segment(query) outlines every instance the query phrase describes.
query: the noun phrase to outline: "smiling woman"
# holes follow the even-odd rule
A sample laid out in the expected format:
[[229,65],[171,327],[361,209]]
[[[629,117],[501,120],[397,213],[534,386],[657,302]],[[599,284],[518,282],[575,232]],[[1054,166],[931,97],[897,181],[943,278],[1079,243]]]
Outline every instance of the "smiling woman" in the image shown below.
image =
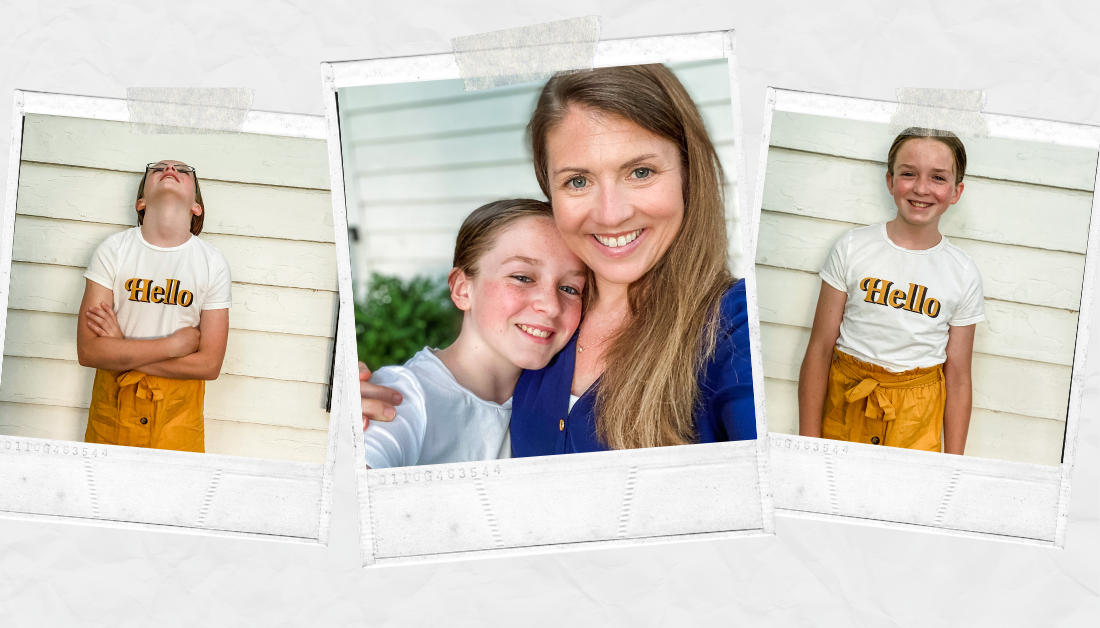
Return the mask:
[[726,227],[719,160],[695,104],[675,76],[662,65],[607,68],[555,77],[544,86],[529,126],[538,181],[554,208],[555,221],[568,246],[591,268],[585,318],[572,342],[543,370],[525,372],[516,389],[512,422],[513,454],[527,456],[757,438],[744,284],[733,280],[728,268]]

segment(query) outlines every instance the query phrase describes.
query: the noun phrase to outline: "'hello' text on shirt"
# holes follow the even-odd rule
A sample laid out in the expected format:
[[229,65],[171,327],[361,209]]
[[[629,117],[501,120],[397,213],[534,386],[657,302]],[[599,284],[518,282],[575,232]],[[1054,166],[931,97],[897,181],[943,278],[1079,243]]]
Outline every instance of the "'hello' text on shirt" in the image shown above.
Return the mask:
[[129,301],[173,305],[179,305],[183,307],[189,307],[193,301],[193,296],[191,292],[186,290],[180,290],[180,280],[166,279],[166,286],[153,286],[153,279],[144,279],[132,278],[125,281],[124,288],[130,292]]
[[932,318],[936,318],[940,312],[940,302],[934,298],[927,298],[927,287],[921,285],[910,283],[908,291],[893,289],[894,283],[884,279],[868,277],[860,281],[859,288],[866,292],[865,302],[871,303],[917,313],[922,313]]

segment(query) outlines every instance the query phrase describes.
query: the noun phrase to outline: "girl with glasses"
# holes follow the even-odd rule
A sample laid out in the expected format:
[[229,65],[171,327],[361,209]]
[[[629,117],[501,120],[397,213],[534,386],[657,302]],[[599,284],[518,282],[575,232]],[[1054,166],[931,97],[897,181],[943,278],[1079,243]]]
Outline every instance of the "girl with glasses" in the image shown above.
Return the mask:
[[206,381],[219,377],[228,335],[231,280],[229,266],[221,252],[197,237],[201,233],[205,211],[195,170],[181,162],[165,160],[148,165],[139,186],[135,205],[138,226],[109,237],[96,250],[85,274],[86,286],[78,317],[77,344],[79,364],[96,368],[85,442],[201,452],[205,449],[203,407]]

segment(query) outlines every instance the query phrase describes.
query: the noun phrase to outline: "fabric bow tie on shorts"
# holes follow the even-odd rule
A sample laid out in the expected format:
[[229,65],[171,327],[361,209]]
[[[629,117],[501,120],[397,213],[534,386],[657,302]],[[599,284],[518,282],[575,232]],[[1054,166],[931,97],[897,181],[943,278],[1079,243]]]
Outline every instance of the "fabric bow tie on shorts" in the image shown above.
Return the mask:
[[161,401],[164,397],[164,392],[152,382],[150,376],[135,370],[122,372],[116,379],[120,388],[132,385],[137,384],[136,395],[140,398],[151,401]]
[[842,398],[833,403],[834,408],[826,418],[826,424],[832,421],[842,421],[842,425],[825,425],[825,437],[863,443],[940,451],[944,393],[942,365],[915,369],[901,373],[893,373],[836,351],[836,357],[832,366],[842,388]]

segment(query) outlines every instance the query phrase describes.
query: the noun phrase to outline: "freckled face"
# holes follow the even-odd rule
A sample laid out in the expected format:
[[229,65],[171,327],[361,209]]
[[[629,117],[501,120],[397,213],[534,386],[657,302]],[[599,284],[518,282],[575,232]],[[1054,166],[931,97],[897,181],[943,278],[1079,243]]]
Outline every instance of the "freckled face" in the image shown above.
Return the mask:
[[518,220],[497,235],[493,246],[477,263],[477,275],[470,284],[469,308],[458,306],[470,311],[478,336],[486,345],[508,361],[524,369],[541,369],[565,346],[580,323],[585,267],[567,246],[550,218],[531,217]]
[[898,210],[898,218],[903,222],[914,227],[935,226],[950,206],[958,202],[963,190],[963,183],[955,184],[956,176],[953,155],[950,148],[941,142],[931,139],[920,138],[907,141],[899,148],[896,156],[893,174],[886,174],[887,187],[894,199]]
[[676,145],[621,117],[572,106],[562,121],[547,134],[548,174],[556,223],[566,243],[593,271],[599,280],[617,284],[629,284],[639,279],[659,261],[677,234],[684,214],[680,152]]

